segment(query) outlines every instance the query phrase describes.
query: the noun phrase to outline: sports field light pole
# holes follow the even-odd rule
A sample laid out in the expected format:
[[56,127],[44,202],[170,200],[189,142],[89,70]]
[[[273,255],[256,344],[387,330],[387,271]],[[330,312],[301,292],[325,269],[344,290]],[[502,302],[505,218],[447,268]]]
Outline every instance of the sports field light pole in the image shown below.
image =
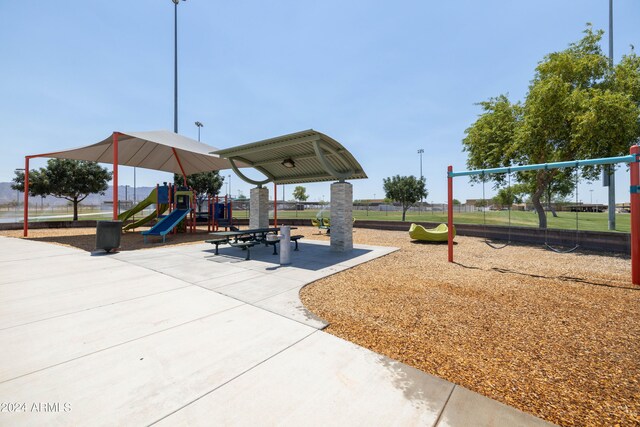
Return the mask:
[[[418,149],[417,152],[419,154],[420,160],[420,178],[422,181],[423,176],[422,167],[422,156],[424,152],[424,149]],[[423,200],[421,196],[420,204],[422,207],[422,204]],[[419,210],[420,212],[420,209]]]
[[[616,223],[615,212],[616,208],[615,197],[615,165],[609,165],[604,168],[603,175],[605,175],[603,181],[604,186],[608,186],[608,230],[616,230]],[[613,0],[609,0],[609,65],[613,68]]]
[[178,61],[177,28],[177,7],[180,1],[181,0],[172,0],[174,4],[174,132],[178,134]]
[[202,126],[203,128],[203,124],[201,122],[197,121],[195,123],[196,127],[197,125],[198,131],[198,140],[200,143],[200,130]]
[[520,171],[526,171],[598,165],[614,165],[618,163],[630,163],[631,232],[631,269],[632,283],[640,286],[640,163],[640,145],[635,145],[630,148],[630,154],[626,156],[560,162],[488,169],[454,172],[452,166],[448,166],[447,172],[448,190],[448,261],[453,263],[453,210],[452,206],[453,198],[453,177],[483,175],[497,173],[508,173]]

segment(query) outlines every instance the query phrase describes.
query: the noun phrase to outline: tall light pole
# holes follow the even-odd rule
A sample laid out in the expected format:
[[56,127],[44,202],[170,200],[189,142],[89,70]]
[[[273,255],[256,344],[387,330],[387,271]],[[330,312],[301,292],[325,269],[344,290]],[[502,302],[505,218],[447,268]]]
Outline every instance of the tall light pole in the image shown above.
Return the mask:
[[[608,230],[616,230],[615,217],[615,211],[616,207],[615,200],[615,165],[609,165],[605,167],[604,171],[607,175],[604,180],[605,187],[608,183]],[[609,62],[611,67],[613,67],[613,0],[609,0]]]
[[[423,177],[422,168],[422,156],[424,152],[424,149],[418,149],[417,152],[419,154],[420,160],[420,179],[422,182]],[[423,201],[421,196],[420,205],[422,208],[422,203]]]
[[177,7],[180,0],[172,0],[174,4],[174,132],[178,134],[178,65],[177,30]]
[[203,124],[201,122],[197,121],[195,123],[196,127],[197,125],[198,131],[198,140],[200,143],[200,130],[202,126],[203,128]]
[[228,177],[229,181],[228,182],[228,191],[229,197],[231,200],[231,176],[229,173]]

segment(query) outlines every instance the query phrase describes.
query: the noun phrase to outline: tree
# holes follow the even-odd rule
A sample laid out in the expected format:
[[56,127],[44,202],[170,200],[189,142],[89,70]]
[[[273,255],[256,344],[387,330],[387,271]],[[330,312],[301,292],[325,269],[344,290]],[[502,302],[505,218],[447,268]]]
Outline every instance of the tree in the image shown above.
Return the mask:
[[457,199],[453,199],[452,201],[453,205],[461,205],[461,202]]
[[[90,194],[97,194],[104,195],[112,176],[111,172],[94,162],[63,159],[49,159],[46,168],[32,169],[29,173],[29,196],[45,196],[49,195],[67,200],[73,204],[73,220],[78,221],[78,204]],[[17,171],[10,188],[23,192],[25,176],[24,171]]]
[[402,216],[402,221],[405,221],[407,209],[422,199],[427,197],[428,193],[425,186],[426,181],[424,177],[420,178],[416,178],[415,176],[402,176],[397,175],[393,177],[383,179],[383,187],[386,197],[394,201],[401,203],[403,211]]
[[521,185],[514,185],[502,188],[501,188],[493,199],[494,202],[502,207],[511,207],[515,203],[522,203],[522,194],[526,192],[526,189]]
[[299,202],[305,202],[309,197],[306,193],[306,188],[302,186],[296,186],[293,191],[293,198]]
[[[218,195],[224,181],[224,177],[220,176],[218,171],[212,171],[210,172],[206,172],[198,173],[187,176],[187,185],[196,192],[196,202],[198,206],[198,210],[202,212],[202,205],[208,197]],[[178,174],[174,174],[174,183],[178,185],[182,185],[184,181],[182,175]]]
[[[480,103],[484,113],[465,131],[464,149],[468,154],[467,164],[470,169],[481,169],[514,165],[554,162],[622,155],[628,154],[629,148],[640,135],[640,60],[633,52],[623,57],[619,64],[611,66],[599,47],[603,31],[593,31],[588,23],[583,38],[563,51],[549,54],[538,65],[524,102],[511,103],[505,94]],[[517,172],[515,180],[525,186],[538,215],[540,229],[547,227],[542,199],[554,197],[564,198],[574,190],[575,178],[571,169],[545,169],[536,171]],[[584,179],[595,180],[603,167],[583,167],[579,172]],[[497,174],[488,178],[494,179],[497,187],[505,185],[505,174]],[[475,177],[475,181],[481,181],[482,177]]]

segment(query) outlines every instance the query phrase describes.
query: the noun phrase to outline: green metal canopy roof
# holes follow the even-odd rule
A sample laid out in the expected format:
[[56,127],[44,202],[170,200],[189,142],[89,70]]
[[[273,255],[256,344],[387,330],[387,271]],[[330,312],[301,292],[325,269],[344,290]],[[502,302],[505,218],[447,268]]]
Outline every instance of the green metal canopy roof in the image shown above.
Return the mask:
[[[325,134],[312,130],[307,130],[213,152],[212,153],[229,160],[234,171],[240,178],[251,184],[262,185],[271,182],[278,184],[288,184],[368,178],[352,154],[339,143]],[[267,178],[261,182],[248,178],[238,170],[239,162],[252,167],[264,174]]]

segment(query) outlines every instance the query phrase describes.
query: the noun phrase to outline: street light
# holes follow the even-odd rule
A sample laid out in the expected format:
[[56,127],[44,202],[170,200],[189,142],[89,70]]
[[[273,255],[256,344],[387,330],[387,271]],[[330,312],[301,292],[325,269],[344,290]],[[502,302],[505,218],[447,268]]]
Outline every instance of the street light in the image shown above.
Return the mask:
[[200,143],[200,128],[204,126],[203,125],[201,122],[197,121],[196,120],[195,124],[198,128],[198,140]]
[[178,134],[178,64],[177,41],[177,7],[180,1],[181,0],[171,0],[174,4],[174,132]]
[[231,176],[229,173],[228,178],[229,178],[228,185],[228,191],[229,197],[231,200]]

